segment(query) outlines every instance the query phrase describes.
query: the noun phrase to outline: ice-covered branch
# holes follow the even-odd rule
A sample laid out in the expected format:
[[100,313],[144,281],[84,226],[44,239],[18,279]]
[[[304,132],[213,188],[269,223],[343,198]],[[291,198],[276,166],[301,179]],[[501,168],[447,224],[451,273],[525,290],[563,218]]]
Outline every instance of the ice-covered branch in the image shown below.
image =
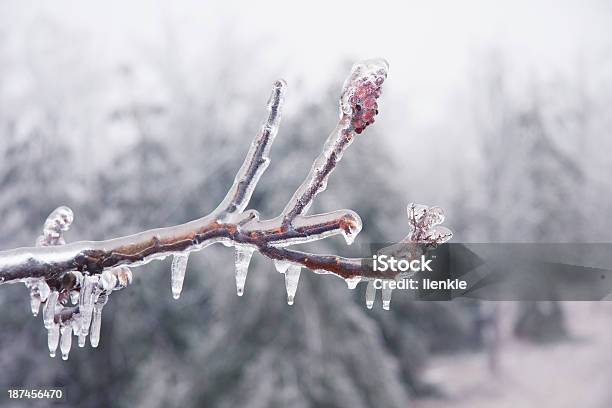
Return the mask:
[[[392,274],[373,271],[366,260],[332,255],[320,255],[286,249],[292,245],[310,242],[341,234],[350,245],[361,230],[361,219],[352,210],[340,210],[322,214],[305,215],[316,195],[325,189],[330,175],[355,137],[373,122],[378,110],[377,100],[388,71],[387,63],[381,59],[355,64],[344,85],[340,99],[340,115],[338,123],[328,138],[319,157],[315,160],[307,177],[278,216],[267,220],[260,220],[257,210],[246,210],[256,185],[269,163],[270,149],[278,131],[286,88],[284,80],[274,84],[261,130],[255,137],[226,197],[211,214],[184,224],[145,231],[133,235],[101,241],[84,241],[65,244],[63,234],[72,225],[73,213],[65,206],[53,211],[45,223],[36,246],[0,252],[0,283],[24,282],[30,290],[32,314],[37,315],[42,303],[44,324],[48,331],[49,350],[53,357],[59,344],[63,358],[68,358],[73,334],[78,337],[78,345],[83,347],[88,333],[92,347],[98,346],[102,309],[114,291],[127,287],[132,281],[131,268],[171,256],[171,287],[173,298],[179,298],[190,254],[218,242],[235,247],[237,295],[243,295],[249,264],[253,253],[257,251],[273,261],[277,270],[285,275],[288,303],[293,304],[302,267],[318,273],[327,273],[342,277],[352,289],[362,280],[368,280],[367,302],[370,307],[375,293],[370,287],[373,278],[394,279]],[[438,226],[443,220],[443,213],[438,207],[409,206],[410,233],[405,242],[435,244],[450,239],[450,231]],[[391,293],[383,293],[383,305],[388,308]]]
[[248,204],[252,194],[261,176],[267,168],[270,162],[269,153],[272,144],[278,132],[281,119],[281,112],[284,101],[286,90],[286,84],[284,80],[278,80],[274,85],[267,106],[268,114],[262,125],[260,133],[256,136],[251,145],[246,158],[243,164],[239,170],[232,185],[225,198],[213,213],[222,213],[233,214],[242,212]]
[[361,133],[368,126],[374,122],[374,117],[378,112],[377,100],[381,93],[381,87],[388,74],[388,63],[383,60],[373,60],[360,63],[354,66],[350,76],[345,81],[339,103],[340,118],[338,124],[329,136],[320,155],[314,162],[308,175],[302,184],[296,191],[283,211],[284,216],[283,225],[289,225],[297,216],[306,212],[317,194],[325,190],[331,173],[341,159],[344,152],[354,140],[354,136]]

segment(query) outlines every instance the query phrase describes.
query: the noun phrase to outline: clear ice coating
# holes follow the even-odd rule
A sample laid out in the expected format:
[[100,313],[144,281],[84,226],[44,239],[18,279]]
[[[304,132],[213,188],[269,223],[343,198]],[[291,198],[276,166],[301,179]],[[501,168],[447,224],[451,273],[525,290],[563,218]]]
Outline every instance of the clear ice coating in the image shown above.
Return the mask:
[[61,333],[60,348],[62,355],[63,361],[68,359],[72,343],[72,326],[66,325],[61,328]]
[[44,327],[48,329],[52,327],[54,323],[55,311],[58,298],[59,292],[52,290],[48,296],[43,309],[43,315]]
[[59,337],[60,333],[59,326],[58,324],[53,324],[48,330],[48,347],[50,355],[51,358],[55,357],[56,352],[59,342]]
[[383,308],[384,310],[388,310],[390,309],[390,305],[392,293],[392,289],[385,287],[388,285],[384,285],[382,289],[382,298]]
[[292,264],[290,264],[286,269],[284,273],[285,275],[285,282],[287,294],[287,301],[288,305],[293,305],[295,296],[297,289],[301,270],[301,266]]
[[376,290],[374,286],[374,281],[369,279],[368,284],[366,290],[366,305],[368,309],[372,309],[376,295]]
[[243,295],[250,262],[254,249],[246,246],[238,246],[237,244],[235,252],[235,265],[236,279],[237,295],[241,296]]
[[361,277],[359,276],[354,276],[356,277],[346,278],[345,281],[347,284],[348,288],[352,290],[356,288],[358,283],[361,281]]
[[65,244],[63,237],[63,232],[67,231],[72,223],[74,218],[72,210],[65,206],[60,206],[53,211],[47,218],[43,227],[43,234],[37,238],[36,246],[48,246],[61,245]]
[[171,287],[174,300],[175,299],[179,299],[182,291],[184,279],[189,257],[189,253],[180,253],[173,256],[171,267]]

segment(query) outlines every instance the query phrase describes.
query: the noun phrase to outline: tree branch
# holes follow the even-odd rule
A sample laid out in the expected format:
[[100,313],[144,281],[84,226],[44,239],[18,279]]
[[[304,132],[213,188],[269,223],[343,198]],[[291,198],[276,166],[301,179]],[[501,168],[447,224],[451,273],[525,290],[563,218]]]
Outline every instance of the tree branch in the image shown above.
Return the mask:
[[[98,346],[101,310],[113,291],[125,288],[131,281],[131,268],[170,256],[175,257],[172,263],[172,290],[175,297],[180,295],[189,254],[218,242],[236,247],[236,279],[238,295],[242,295],[251,256],[255,250],[274,261],[277,269],[285,274],[289,305],[293,303],[301,266],[318,273],[332,273],[344,279],[353,287],[362,279],[394,279],[394,274],[373,271],[367,259],[345,258],[334,255],[319,255],[286,249],[291,245],[315,241],[342,234],[349,245],[361,229],[361,220],[354,211],[340,210],[323,214],[305,215],[316,195],[325,189],[330,175],[355,137],[373,122],[378,110],[377,102],[388,68],[386,61],[374,60],[356,64],[344,84],[339,104],[340,116],[336,126],[329,136],[319,157],[315,160],[307,177],[278,216],[268,220],[260,220],[258,211],[246,209],[257,183],[269,164],[269,151],[278,131],[287,84],[281,80],[274,84],[261,130],[256,136],[225,198],[211,214],[184,224],[150,230],[127,236],[101,241],[86,241],[64,244],[63,233],[70,227],[73,218],[72,211],[66,207],[57,208],[45,222],[42,236],[38,238],[36,247],[21,248],[0,252],[0,283],[24,282],[30,290],[32,311],[36,315],[42,302],[45,326],[49,331],[49,351],[54,356],[62,332],[61,347],[63,358],[68,358],[72,332],[79,337],[79,345],[83,346],[89,332],[92,346]],[[412,231],[407,242],[437,243],[450,238],[450,231],[431,230],[433,226],[442,223],[443,216],[436,207],[419,207],[419,213],[409,206],[409,217]]]

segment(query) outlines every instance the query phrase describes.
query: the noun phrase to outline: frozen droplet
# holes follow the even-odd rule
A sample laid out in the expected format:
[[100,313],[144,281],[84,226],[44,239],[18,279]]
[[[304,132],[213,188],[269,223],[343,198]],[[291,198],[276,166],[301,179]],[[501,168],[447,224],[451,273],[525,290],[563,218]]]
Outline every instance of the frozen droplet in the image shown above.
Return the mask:
[[250,262],[254,249],[246,246],[236,246],[235,259],[236,284],[237,290],[237,295],[241,296],[243,295]]
[[131,284],[133,278],[131,270],[125,266],[121,266],[111,270],[116,277],[118,283],[114,290],[119,290],[124,288]]
[[49,295],[45,303],[43,310],[43,319],[45,328],[49,329],[54,324],[55,310],[59,294],[59,292],[52,290]]
[[171,266],[171,287],[174,300],[175,299],[179,299],[183,286],[184,279],[188,261],[189,253],[182,253],[174,255]]
[[392,293],[392,289],[385,287],[388,285],[384,285],[382,289],[382,297],[383,309],[385,310],[389,310],[390,308],[390,304]]
[[368,283],[366,290],[366,305],[368,309],[372,309],[376,295],[376,290],[374,284],[374,280],[369,280]]
[[72,343],[72,326],[68,325],[61,328],[61,333],[60,348],[62,355],[62,360],[67,360],[69,355]]
[[285,273],[291,264],[290,263],[290,262],[283,260],[274,260],[274,264],[276,269],[279,273]]
[[297,289],[301,270],[301,266],[292,264],[290,264],[287,268],[285,272],[285,280],[287,295],[287,301],[289,305],[293,305],[295,296]]
[[345,280],[346,284],[347,282],[348,288],[352,290],[356,288],[358,283],[361,281],[361,277],[359,276],[353,276],[355,277],[347,278]]
[[32,315],[36,317],[38,315],[40,307],[41,301],[39,294],[37,292],[31,291],[30,298],[30,303]]
[[361,219],[357,217],[358,218],[351,218],[350,221],[346,221],[345,226],[342,230],[343,235],[348,246],[352,244],[362,228],[362,224]]
[[56,352],[59,342],[59,325],[55,324],[48,329],[48,348],[50,353],[50,357],[55,357]]
[[108,291],[112,291],[117,285],[117,278],[113,272],[109,270],[104,270],[101,274],[99,283],[103,290]]

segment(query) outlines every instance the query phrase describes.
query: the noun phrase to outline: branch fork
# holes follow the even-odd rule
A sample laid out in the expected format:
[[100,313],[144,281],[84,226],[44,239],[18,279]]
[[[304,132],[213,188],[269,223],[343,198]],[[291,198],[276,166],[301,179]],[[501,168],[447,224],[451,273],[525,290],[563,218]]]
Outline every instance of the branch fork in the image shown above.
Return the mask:
[[[49,349],[52,357],[59,344],[63,357],[67,358],[73,332],[79,339],[79,345],[84,346],[88,332],[92,346],[98,345],[102,309],[112,292],[127,287],[132,279],[130,268],[173,255],[171,275],[173,297],[178,298],[181,292],[189,254],[218,242],[235,247],[237,295],[242,296],[252,253],[256,251],[274,261],[276,269],[285,275],[288,303],[293,304],[301,269],[305,267],[317,273],[334,274],[346,280],[350,289],[363,280],[368,280],[367,304],[370,308],[375,294],[370,287],[374,278],[395,279],[392,275],[373,271],[363,259],[314,254],[288,249],[292,245],[315,241],[342,234],[349,246],[362,228],[361,218],[352,210],[339,210],[327,213],[306,215],[316,196],[325,190],[329,177],[354,139],[373,123],[378,110],[378,99],[388,71],[388,64],[382,60],[370,60],[355,65],[344,84],[339,105],[339,119],[307,176],[278,216],[267,220],[261,220],[258,211],[247,208],[255,187],[268,166],[270,149],[278,132],[287,85],[281,80],[275,82],[267,106],[267,114],[228,193],[216,209],[206,216],[180,225],[150,230],[128,236],[101,241],[84,241],[65,244],[63,236],[73,221],[72,211],[64,206],[53,211],[45,223],[36,247],[21,248],[0,252],[0,283],[24,282],[30,290],[32,312],[36,314],[43,303],[43,320],[49,332]],[[438,207],[408,206],[411,233],[404,241],[435,244],[450,239],[450,231],[438,226],[445,217]],[[383,292],[383,306],[388,307],[391,295]]]

